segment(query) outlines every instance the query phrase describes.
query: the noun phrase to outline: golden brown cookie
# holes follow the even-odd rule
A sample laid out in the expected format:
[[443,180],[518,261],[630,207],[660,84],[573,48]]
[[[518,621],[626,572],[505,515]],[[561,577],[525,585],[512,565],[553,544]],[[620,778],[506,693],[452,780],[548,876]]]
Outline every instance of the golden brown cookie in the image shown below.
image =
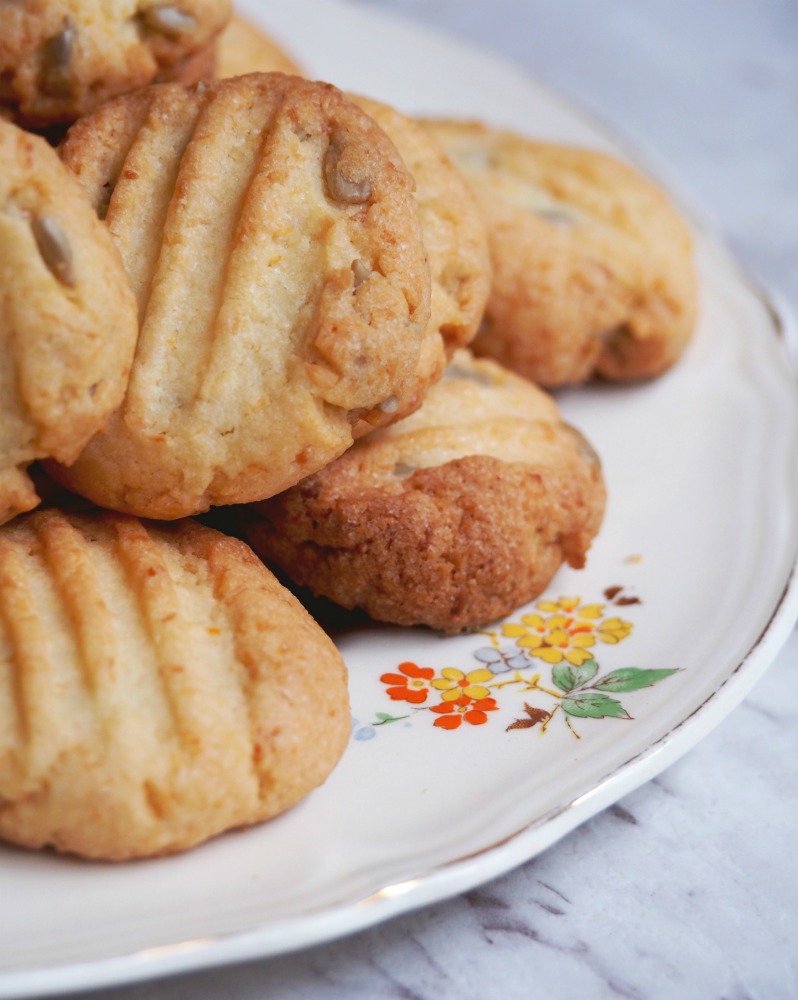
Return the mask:
[[581,382],[595,374],[610,379],[632,379],[660,374],[679,358],[694,328],[696,315],[696,282],[688,227],[665,195],[635,169],[603,153],[537,142],[475,123],[442,121],[426,123],[432,134],[462,170],[475,191],[488,226],[494,275],[483,328],[474,343],[475,353],[492,357],[540,384],[551,386]]
[[73,121],[95,109],[102,102],[152,82],[157,77],[186,79],[186,63],[200,51],[209,47],[230,18],[230,0],[115,0],[114,4],[95,0],[30,0],[24,3],[8,2],[0,3],[0,105],[11,109],[19,123],[32,128]]
[[462,176],[422,126],[393,108],[364,96],[355,95],[354,99],[381,127],[394,143],[414,178],[424,240],[431,271],[431,313],[426,348],[420,363],[418,384],[413,398],[399,400],[398,410],[402,415],[413,411],[422,402],[427,386],[440,378],[448,360],[456,349],[466,346],[473,340],[482,319],[490,290],[490,265],[487,230],[475,198]]
[[0,530],[0,837],[29,848],[50,847],[93,858],[118,860],[181,851],[225,830],[263,821],[289,808],[326,779],[346,747],[350,726],[345,667],[331,641],[243,543],[191,521],[160,527],[116,514],[68,515],[51,509],[20,518]]
[[65,161],[78,176],[119,247],[138,300],[141,334],[125,401],[104,434],[94,439],[71,468],[56,470],[59,479],[101,506],[169,520],[219,505],[264,498],[288,487],[342,453],[352,443],[352,426],[360,420],[379,425],[394,418],[399,398],[412,393],[429,319],[429,273],[411,177],[396,150],[374,121],[333,87],[280,74],[256,74],[189,89],[173,85],[148,88],[111,103],[73,126],[61,150]]
[[275,40],[242,16],[234,12],[229,22],[219,37],[216,44],[216,71],[219,78],[227,78],[257,72],[282,72],[295,75],[304,75],[298,64]]
[[116,247],[88,204],[84,191],[44,141],[0,120],[0,523],[35,506],[39,499],[25,469],[34,459],[53,456],[66,463],[75,459],[87,441],[103,427],[110,414],[122,400],[136,340],[136,306]]
[[282,568],[294,581],[348,608],[361,607],[374,618],[402,625],[426,624],[447,633],[482,626],[540,595],[563,562],[580,568],[603,517],[605,494],[599,459],[581,434],[563,422],[553,401],[541,390],[490,361],[476,361],[461,350],[415,415],[363,439],[334,463],[283,494],[241,511],[247,537],[260,556]]
[[202,81],[212,80],[216,75],[216,44],[209,44],[199,49],[159,74],[155,79],[154,83],[173,82],[180,83],[184,85],[192,85]]

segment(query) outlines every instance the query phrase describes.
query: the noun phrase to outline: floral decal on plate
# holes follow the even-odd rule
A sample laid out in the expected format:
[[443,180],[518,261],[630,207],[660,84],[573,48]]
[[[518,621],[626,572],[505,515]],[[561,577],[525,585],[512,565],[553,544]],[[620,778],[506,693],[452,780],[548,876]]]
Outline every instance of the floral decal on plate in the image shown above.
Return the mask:
[[608,718],[626,720],[633,718],[617,696],[649,687],[676,673],[676,669],[647,669],[628,667],[602,672],[598,658],[601,646],[617,646],[631,634],[634,624],[607,608],[640,604],[639,598],[626,596],[621,587],[611,587],[604,591],[605,602],[583,603],[579,597],[561,597],[557,600],[540,600],[533,612],[522,616],[518,622],[506,622],[496,631],[482,632],[491,642],[475,650],[476,669],[448,666],[438,670],[406,661],[380,678],[388,698],[396,704],[393,712],[378,712],[372,724],[359,730],[374,735],[377,728],[426,712],[434,727],[447,731],[485,725],[497,720],[501,701],[511,694],[524,696],[515,718],[505,727],[508,732],[535,728],[544,733],[558,713],[575,737],[580,738],[573,720]]

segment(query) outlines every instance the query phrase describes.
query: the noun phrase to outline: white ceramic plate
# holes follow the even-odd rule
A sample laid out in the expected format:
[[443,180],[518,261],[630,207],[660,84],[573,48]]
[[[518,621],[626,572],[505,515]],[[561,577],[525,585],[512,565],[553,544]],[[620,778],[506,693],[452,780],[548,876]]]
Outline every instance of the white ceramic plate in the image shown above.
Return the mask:
[[[340,643],[351,672],[353,738],[341,765],[326,785],[288,815],[258,829],[229,835],[178,858],[113,867],[0,848],[0,996],[30,996],[127,981],[284,951],[328,939],[469,888],[529,858],[669,764],[696,743],[743,698],[782,645],[798,614],[795,566],[798,546],[798,392],[779,318],[711,234],[698,226],[697,252],[702,284],[702,316],[698,335],[680,366],[654,384],[631,388],[593,387],[561,394],[566,417],[587,432],[603,457],[610,493],[607,520],[585,571],[559,573],[546,597],[550,604],[524,609],[491,634],[442,639],[426,631],[375,629],[341,635]],[[373,13],[329,0],[296,0],[271,5],[264,23],[317,76],[392,102],[406,111],[478,117],[532,134],[617,150],[617,144],[597,126],[515,71],[478,53]],[[256,17],[259,4],[241,2]]]

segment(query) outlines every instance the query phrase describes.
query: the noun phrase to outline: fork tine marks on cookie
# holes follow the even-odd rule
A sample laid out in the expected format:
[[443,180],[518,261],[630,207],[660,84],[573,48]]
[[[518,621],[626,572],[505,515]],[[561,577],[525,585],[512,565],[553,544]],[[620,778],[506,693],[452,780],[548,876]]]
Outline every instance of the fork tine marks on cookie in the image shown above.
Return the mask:
[[0,535],[0,615],[8,656],[1,659],[6,668],[0,696],[4,718],[14,722],[0,731],[0,760],[14,761],[15,780],[10,787],[0,787],[0,800],[34,793],[42,775],[54,764],[59,752],[59,741],[52,738],[57,730],[66,743],[84,736],[95,725],[84,670],[64,602],[52,577],[42,532],[26,532],[25,545],[21,546],[8,536],[7,530]]
[[[52,509],[18,519],[0,532],[0,838],[30,847],[51,846],[91,857],[119,859],[185,849],[232,826],[262,821],[295,803],[326,778],[346,746],[349,730],[345,666],[333,644],[244,544],[189,520],[165,527],[106,512],[68,514]],[[325,684],[308,684],[318,668],[324,671]],[[313,739],[313,759],[308,759],[308,739]]]
[[[243,197],[258,163],[266,110],[254,102],[248,106],[234,90],[217,91],[212,99],[195,100],[190,112],[194,118],[191,136],[182,155],[172,197],[166,212],[156,271],[141,328],[140,363],[129,388],[129,405],[139,412],[150,414],[153,428],[166,427],[173,414],[179,415],[191,409],[214,346],[217,317],[224,297],[227,266]],[[150,224],[150,239],[158,239],[157,225]],[[149,377],[154,369],[160,373],[157,382]]]
[[[61,482],[100,505],[147,517],[174,519],[227,503],[242,503],[280,492],[343,452],[353,441],[352,425],[361,417],[383,424],[397,418],[401,399],[419,397],[426,385],[425,357],[436,334],[430,331],[430,271],[411,176],[392,142],[371,118],[333,86],[276,73],[254,74],[187,90],[173,84],[122,98],[74,126],[61,150],[65,163],[94,191],[114,185],[105,222],[121,247],[137,297],[140,321],[139,340],[124,403],[73,464],[50,469]],[[336,136],[334,169],[360,192],[355,203],[324,175],[332,137]],[[109,156],[107,146],[118,142],[128,150],[124,162]],[[367,262],[368,280],[354,281],[353,261]],[[102,177],[97,160],[119,176]]]
[[[117,243],[138,303],[140,327],[144,324],[149,303],[152,281],[157,269],[163,242],[163,231],[169,205],[175,194],[182,156],[193,134],[196,117],[196,96],[179,88],[154,88],[143,92],[128,114],[120,144],[126,152],[107,174],[110,198],[105,220]],[[172,127],[168,130],[157,127],[167,115]],[[140,337],[138,351],[143,346]]]
[[[201,749],[214,748],[214,757],[234,758],[245,766],[251,757],[249,732],[240,722],[246,715],[246,702],[238,679],[233,650],[222,609],[213,601],[212,584],[203,561],[182,554],[179,534],[173,545],[167,545],[135,519],[115,523],[117,556],[125,570],[127,587],[135,594],[142,622],[142,638],[148,648],[145,653],[152,656],[152,675],[170,708],[171,722],[183,756],[189,761]],[[187,588],[186,581],[197,576],[197,583]]]

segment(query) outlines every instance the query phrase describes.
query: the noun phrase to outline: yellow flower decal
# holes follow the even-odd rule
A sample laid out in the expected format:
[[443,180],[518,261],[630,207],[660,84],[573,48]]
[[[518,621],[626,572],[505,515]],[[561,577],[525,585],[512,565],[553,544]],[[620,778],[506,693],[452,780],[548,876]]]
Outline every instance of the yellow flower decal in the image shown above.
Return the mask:
[[454,701],[464,695],[476,701],[486,698],[489,694],[488,688],[483,686],[485,682],[494,680],[494,674],[488,669],[479,669],[466,674],[455,668],[448,667],[441,670],[441,677],[431,681],[431,686],[442,692],[442,700],[447,701]]
[[632,624],[616,617],[601,622],[598,629],[598,637],[602,642],[610,644],[615,644],[626,638],[631,632],[632,628]]
[[604,612],[604,604],[580,605],[579,598],[566,598],[555,601],[540,601],[536,607],[548,617],[535,613],[523,616],[520,624],[509,623],[502,626],[503,636],[516,639],[516,645],[529,651],[529,655],[543,660],[552,665],[560,663],[564,660],[578,667],[594,657],[591,647],[598,641],[613,644],[620,642],[630,634],[633,625],[619,618],[600,620]]
[[[631,635],[632,623],[614,615],[623,608],[643,603],[621,585],[604,588],[602,603],[582,603],[579,597],[541,598],[530,613],[494,629],[486,629],[481,633],[491,641],[472,651],[479,668],[469,671],[450,666],[438,670],[406,661],[380,677],[395,711],[378,713],[370,726],[353,725],[354,740],[372,739],[379,727],[426,714],[437,731],[464,731],[501,719],[499,700],[516,693],[522,700],[522,711],[505,727],[506,733],[532,729],[544,734],[556,716],[578,740],[582,738],[574,725],[586,720],[633,720],[633,716],[618,697],[649,688],[678,672],[678,668],[617,666],[603,670],[598,661],[618,655],[598,648],[599,644],[617,645]],[[433,705],[435,691],[441,699]]]
[[580,598],[565,598],[555,602],[545,600],[538,603],[537,608],[542,611],[549,613],[559,613],[563,612],[567,615],[574,615],[582,619],[594,620],[601,617],[604,611],[604,604],[598,604],[580,605]]

